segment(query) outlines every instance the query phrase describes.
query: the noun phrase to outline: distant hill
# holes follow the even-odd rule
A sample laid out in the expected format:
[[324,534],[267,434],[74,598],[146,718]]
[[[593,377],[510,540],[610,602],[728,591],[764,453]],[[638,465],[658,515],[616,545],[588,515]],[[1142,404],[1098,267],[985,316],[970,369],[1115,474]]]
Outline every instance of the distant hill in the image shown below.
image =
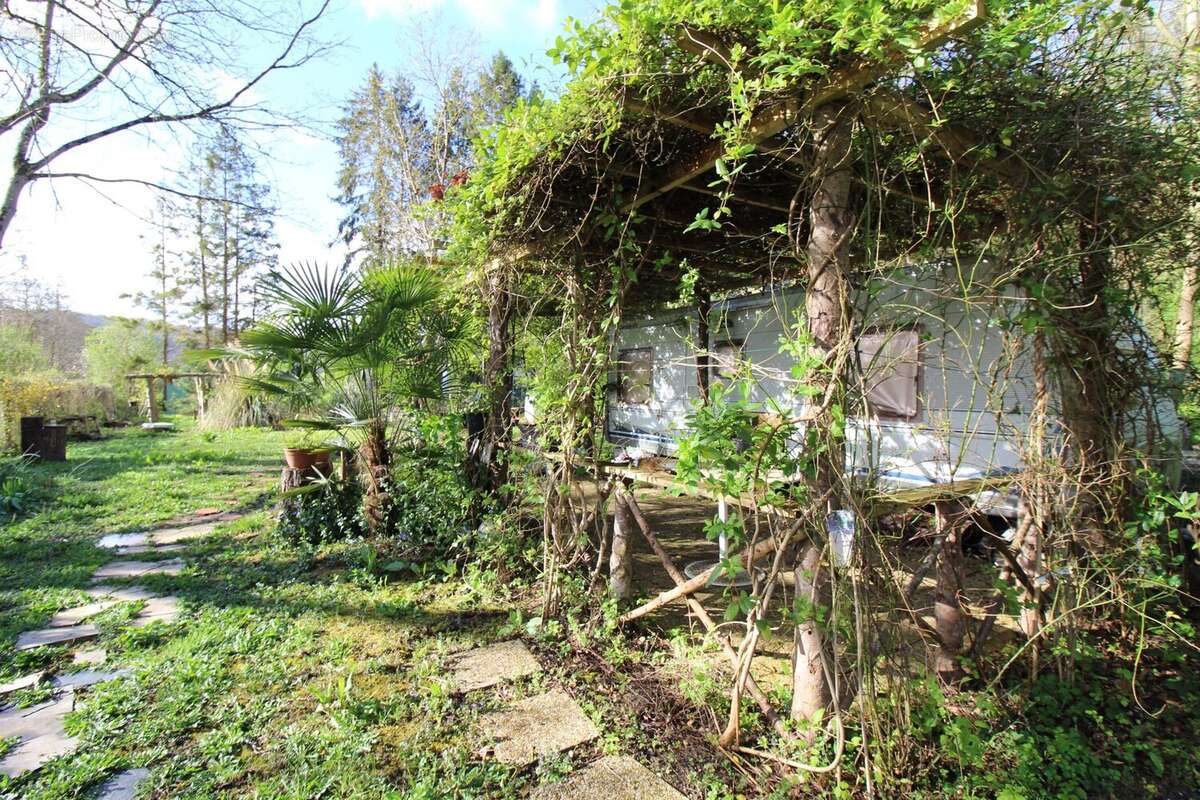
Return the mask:
[[[84,340],[92,330],[114,321],[117,317],[77,312],[69,310],[26,310],[0,306],[0,324],[10,324],[29,327],[42,346],[53,366],[61,371],[74,374],[82,374],[87,372],[83,357]],[[177,360],[185,348],[183,339],[192,337],[190,330],[180,326],[173,326],[172,337],[169,353],[172,361]]]

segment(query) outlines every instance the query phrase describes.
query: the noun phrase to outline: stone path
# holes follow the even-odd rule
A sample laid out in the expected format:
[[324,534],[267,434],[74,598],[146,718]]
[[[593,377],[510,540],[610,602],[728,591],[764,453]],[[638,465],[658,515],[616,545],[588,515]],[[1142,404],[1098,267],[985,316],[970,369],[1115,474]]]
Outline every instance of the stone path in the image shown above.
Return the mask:
[[[601,733],[575,701],[559,688],[524,698],[480,717],[480,727],[493,743],[487,749],[491,756],[504,763],[525,766],[547,756],[563,752],[596,739]],[[531,795],[531,800],[685,800],[684,795],[633,758],[626,756],[605,756],[574,772],[564,781],[539,786]],[[453,691],[464,693],[488,688],[542,671],[540,664],[526,646],[517,639],[474,648],[453,656],[449,665]]]
[[463,693],[489,687],[500,683],[540,672],[541,667],[533,655],[520,640],[511,640],[469,650],[455,657],[451,665],[452,691]]
[[531,764],[546,756],[561,752],[597,738],[600,732],[577,704],[563,690],[555,689],[546,693],[519,700],[502,710],[485,714],[481,719],[481,728],[495,740],[492,750],[493,756],[503,763],[522,765]]
[[686,800],[685,796],[633,758],[626,756],[605,756],[570,775],[561,782],[541,786],[530,795],[530,800]]
[[[105,670],[94,668],[108,660],[106,650],[97,648],[75,651],[72,663],[85,669],[51,677],[39,671],[0,686],[0,697],[44,684],[54,692],[51,700],[26,708],[11,707],[0,710],[0,738],[17,738],[17,744],[0,760],[0,774],[17,778],[55,758],[73,753],[79,742],[65,733],[64,718],[74,708],[76,692],[129,674],[129,669]],[[100,629],[86,621],[122,602],[142,602],[143,606],[128,624],[132,627],[175,622],[182,613],[178,597],[160,595],[143,586],[107,584],[103,581],[140,578],[149,575],[179,575],[186,566],[185,560],[179,557],[154,561],[119,560],[101,566],[92,576],[93,584],[86,592],[93,602],[55,614],[44,629],[24,632],[17,639],[16,650],[26,650],[46,645],[83,642],[100,636]],[[220,521],[207,522],[141,533],[108,535],[99,539],[99,546],[120,555],[144,553],[166,554],[186,550],[190,541],[209,535]],[[140,768],[117,774],[99,789],[99,800],[131,800],[150,771]]]

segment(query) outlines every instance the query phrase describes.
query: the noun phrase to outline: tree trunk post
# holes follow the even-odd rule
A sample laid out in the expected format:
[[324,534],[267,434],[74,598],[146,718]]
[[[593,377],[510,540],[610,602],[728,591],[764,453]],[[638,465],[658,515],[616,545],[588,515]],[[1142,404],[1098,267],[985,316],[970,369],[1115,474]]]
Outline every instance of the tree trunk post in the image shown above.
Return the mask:
[[513,388],[513,375],[511,359],[511,322],[514,304],[509,288],[508,272],[511,267],[506,261],[496,258],[488,266],[485,281],[488,305],[488,350],[485,362],[483,380],[488,399],[484,429],[473,457],[484,489],[497,496],[508,481],[508,455],[505,449],[511,423],[510,407]]
[[943,540],[937,559],[935,610],[936,627],[940,640],[935,659],[935,672],[946,683],[954,683],[962,675],[961,658],[966,626],[960,595],[962,580],[963,558],[961,536],[966,520],[966,511],[959,500],[945,500],[934,503],[937,536]]
[[151,423],[156,423],[160,420],[159,413],[159,408],[156,400],[154,383],[155,379],[152,377],[146,377],[146,392],[148,418]]
[[[823,634],[816,620],[816,609],[823,601],[824,577],[821,562],[822,548],[813,542],[803,546],[802,557],[794,572],[796,597],[804,618],[797,621],[794,633],[794,644],[792,664],[793,686],[790,715],[795,722],[809,723],[828,708],[831,699],[825,670]],[[808,739],[812,739],[813,731],[808,731]]]
[[[852,157],[852,116],[849,104],[831,103],[815,109],[812,121],[815,149],[813,180],[815,187],[809,211],[810,236],[806,246],[808,283],[805,299],[807,327],[814,351],[830,369],[813,371],[806,379],[818,399],[832,393],[832,404],[843,404],[844,378],[831,370],[845,344],[848,330],[847,307],[847,277],[851,237],[856,219],[851,209]],[[795,570],[796,596],[806,618],[798,619],[794,636],[792,718],[797,721],[811,721],[832,702],[825,671],[825,655],[822,633],[815,619],[815,606],[823,602],[822,549],[811,542],[804,547]],[[824,452],[817,457],[814,476],[810,483],[814,525],[822,524],[828,511],[835,507],[841,488],[841,476],[844,469],[844,441],[833,435],[834,417],[827,407],[809,423],[824,437]]]
[[632,564],[631,537],[636,524],[629,506],[628,489],[623,486],[617,488],[614,494],[613,530],[609,562],[610,579],[609,584],[609,595],[616,600],[627,600],[632,594]]
[[705,291],[697,297],[697,318],[696,373],[698,394],[701,403],[707,405],[709,400],[709,391],[711,379],[710,333],[709,320],[711,309],[711,299],[709,294]]

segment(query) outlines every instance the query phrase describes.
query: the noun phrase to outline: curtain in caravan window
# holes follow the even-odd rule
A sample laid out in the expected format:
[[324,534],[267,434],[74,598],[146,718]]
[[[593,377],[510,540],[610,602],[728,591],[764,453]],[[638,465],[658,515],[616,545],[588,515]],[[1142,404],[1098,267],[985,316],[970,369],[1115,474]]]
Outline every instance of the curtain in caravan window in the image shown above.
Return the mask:
[[712,353],[713,357],[712,370],[716,379],[728,380],[736,377],[742,356],[743,342],[735,340],[728,340],[714,344]]
[[883,417],[911,419],[917,416],[919,408],[919,334],[916,330],[872,331],[860,336],[857,345],[858,353],[863,370],[866,400],[869,410]]
[[621,403],[635,405],[644,405],[649,403],[652,395],[651,391],[653,374],[652,348],[637,348],[621,350],[618,354],[618,399]]

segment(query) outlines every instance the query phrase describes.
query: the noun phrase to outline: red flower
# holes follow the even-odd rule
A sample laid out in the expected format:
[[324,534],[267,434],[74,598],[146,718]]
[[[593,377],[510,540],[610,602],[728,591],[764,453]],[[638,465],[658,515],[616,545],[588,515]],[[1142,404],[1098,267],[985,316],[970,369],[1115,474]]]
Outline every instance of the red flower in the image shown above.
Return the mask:
[[464,169],[453,176],[450,181],[450,186],[459,186],[463,185],[467,182],[469,175],[468,170]]
[[440,201],[444,199],[445,187],[442,183],[430,184],[429,191],[434,200]]

